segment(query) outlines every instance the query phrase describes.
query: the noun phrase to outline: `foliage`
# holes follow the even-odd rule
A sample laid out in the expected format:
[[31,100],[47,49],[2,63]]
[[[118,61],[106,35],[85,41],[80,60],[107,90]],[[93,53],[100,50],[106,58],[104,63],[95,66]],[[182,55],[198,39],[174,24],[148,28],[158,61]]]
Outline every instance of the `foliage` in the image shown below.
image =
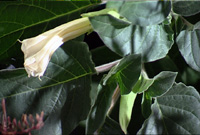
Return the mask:
[[[82,133],[91,134],[95,133],[100,134],[171,134],[196,134],[200,133],[200,99],[199,93],[200,69],[200,22],[199,18],[200,12],[199,5],[199,1],[117,1],[109,1],[103,4],[96,0],[86,0],[84,1],[29,1],[1,2],[0,7],[0,99],[5,99],[7,114],[10,118],[19,120],[25,114],[30,114],[34,116],[38,113],[45,112],[42,115],[44,124],[42,128],[31,132],[32,135],[62,135]],[[45,73],[41,78],[28,77],[23,65],[24,58],[21,47],[19,40],[33,37],[57,26],[75,19],[80,18],[83,13],[91,12],[92,11],[101,11],[97,13],[84,14],[88,16],[94,31],[64,43],[53,55]]]

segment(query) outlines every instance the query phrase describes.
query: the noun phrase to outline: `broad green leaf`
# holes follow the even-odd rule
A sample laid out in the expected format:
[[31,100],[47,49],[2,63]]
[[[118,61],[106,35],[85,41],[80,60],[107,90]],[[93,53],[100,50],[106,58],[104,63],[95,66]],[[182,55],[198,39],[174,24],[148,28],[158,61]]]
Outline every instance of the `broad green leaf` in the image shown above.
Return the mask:
[[88,0],[86,1],[79,2],[75,1],[61,2],[52,1],[46,2],[45,1],[41,2],[34,2],[36,1],[28,2],[1,2],[0,9],[0,61],[8,59],[18,55],[21,53],[20,49],[20,45],[17,41],[17,39],[23,40],[23,39],[32,37],[37,35],[47,30],[55,27],[59,25],[67,22],[74,19],[79,18],[81,13],[86,11],[89,7],[94,6],[97,1],[92,1]]
[[133,104],[134,106],[134,102],[136,98],[137,94],[136,94],[132,92],[128,93],[130,94],[125,95],[121,95],[120,103],[119,116],[119,120],[120,126],[124,133],[127,134],[127,129],[131,119]]
[[195,29],[191,31],[189,30],[187,30],[181,31],[176,40],[176,41],[178,45],[179,50],[184,58],[188,65],[195,70],[200,72],[200,61],[199,59],[200,55],[199,51],[200,53],[200,29]]
[[132,92],[136,93],[140,93],[146,90],[153,84],[154,80],[155,79],[150,79],[145,75],[147,74],[143,72],[142,71],[139,79],[135,85],[134,86],[132,90]]
[[105,122],[100,131],[99,134],[104,135],[104,134],[106,135],[110,134],[109,135],[115,134],[116,135],[123,135],[124,134],[119,125],[117,122],[109,117],[106,117]]
[[143,94],[142,100],[141,107],[142,114],[144,118],[148,118],[150,116],[151,112],[152,98],[153,97],[149,96],[150,95],[146,93],[148,92],[144,91]]
[[112,78],[114,82],[116,80],[119,85],[121,93],[121,95],[125,94],[129,94],[132,90],[134,86],[139,78],[141,71],[141,56],[139,55],[132,55],[134,54],[126,56],[119,62],[119,64],[114,67],[108,74],[105,78],[104,80],[106,81],[107,78]]
[[156,98],[155,102],[152,106],[152,113],[150,117],[145,121],[142,127],[139,131],[138,134],[199,134],[200,132],[200,97],[198,92],[192,87],[185,86],[184,84],[180,83],[179,84],[175,84],[169,91],[162,96]]
[[121,15],[126,18],[130,21],[135,25],[145,26],[149,25],[153,25],[158,24],[165,20],[165,19],[169,14],[171,10],[171,2],[169,1],[122,1],[108,1],[107,4],[106,8],[113,8],[117,9],[120,14]]
[[199,9],[200,5],[200,1],[175,1],[171,2],[173,3],[173,11],[178,14],[185,16],[189,16],[194,15],[200,12],[200,7]]
[[90,95],[91,91],[91,85],[90,75],[95,72],[93,63],[92,63],[90,54],[87,45],[83,43],[75,41],[70,41],[64,45],[62,49],[60,48],[55,52],[49,64],[46,72],[42,78],[41,76],[42,81],[34,77],[28,78],[27,74],[24,69],[4,70],[0,70],[0,98],[6,98],[6,103],[8,115],[12,118],[17,117],[15,118],[20,119],[23,113],[31,114],[35,115],[37,113],[44,111],[44,123],[45,121],[44,127],[40,130],[33,132],[33,135],[39,135],[37,134],[46,135],[69,134],[77,125],[78,123],[86,118],[89,112],[91,105],[91,99]]
[[160,96],[166,92],[171,88],[175,81],[175,79],[177,75],[177,73],[176,72],[164,71],[163,71],[153,78],[154,82],[153,83],[148,89],[146,92],[148,93],[145,93],[152,97],[155,97]]
[[91,110],[88,116],[86,127],[86,134],[92,134],[98,129],[102,126],[106,118],[107,112],[111,104],[112,96],[114,91],[117,86],[116,83],[108,80],[106,84],[107,85],[103,85],[103,80],[102,80],[98,87],[99,91],[100,91],[97,97],[96,101]]
[[173,43],[173,33],[171,29],[168,25],[152,25],[145,27],[141,27],[136,25],[132,25],[128,23],[108,15],[101,15],[103,16],[94,17],[90,18],[90,20],[94,29],[99,35],[107,47],[108,47],[113,51],[118,54],[122,56],[125,56],[129,54],[142,54],[142,59],[144,62],[148,62],[157,60],[162,58],[165,57],[171,47]]

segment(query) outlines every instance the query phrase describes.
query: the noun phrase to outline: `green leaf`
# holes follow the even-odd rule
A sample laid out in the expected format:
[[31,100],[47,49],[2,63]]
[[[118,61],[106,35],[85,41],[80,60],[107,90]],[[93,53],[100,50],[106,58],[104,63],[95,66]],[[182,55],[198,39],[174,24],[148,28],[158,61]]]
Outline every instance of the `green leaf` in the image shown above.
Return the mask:
[[147,91],[146,91],[149,96],[154,97],[160,96],[166,92],[171,88],[175,81],[175,79],[177,75],[177,73],[176,72],[164,71],[160,73],[153,78],[154,82],[148,89]]
[[124,134],[120,127],[118,123],[109,117],[106,117],[105,122],[101,129],[99,134],[104,135],[105,134],[106,135],[110,134],[111,135],[113,134],[118,135],[124,135]]
[[121,95],[128,94],[131,92],[134,86],[139,78],[141,71],[141,56],[139,55],[132,55],[134,54],[126,56],[120,61],[121,62],[117,65],[111,70],[106,78],[112,78],[114,82],[115,79],[119,85],[121,93]]
[[102,126],[106,118],[107,112],[111,104],[112,96],[116,87],[117,87],[116,83],[109,80],[107,81],[106,85],[103,84],[103,80],[102,80],[98,87],[99,91],[100,91],[97,97],[96,101],[91,110],[88,116],[86,126],[86,134],[92,134],[98,129]]
[[200,73],[194,70],[189,67],[186,67],[182,74],[181,73],[181,78],[184,84],[189,85],[187,84],[194,85],[197,83],[198,83],[198,82],[200,79]]
[[192,87],[188,87],[181,83],[177,84],[176,84],[166,93],[163,96],[156,98],[155,102],[152,107],[152,113],[150,117],[144,123],[142,127],[137,134],[199,134],[200,130],[200,99],[199,93]]
[[86,11],[89,7],[94,6],[97,1],[93,2],[94,1],[89,1],[76,2],[78,1],[58,2],[54,1],[44,2],[46,1],[38,2],[34,2],[36,1],[30,2],[1,2],[0,9],[0,44],[0,61],[16,56],[16,57],[21,53],[20,49],[20,45],[17,41],[17,39],[23,40],[23,39],[32,37],[37,35],[49,29],[51,29],[59,25],[80,17],[80,13]]
[[108,47],[113,51],[118,54],[122,56],[125,56],[129,54],[142,54],[142,59],[144,62],[148,62],[157,60],[162,58],[165,57],[172,45],[174,41],[173,40],[173,33],[170,27],[166,25],[152,25],[145,27],[141,27],[136,25],[132,25],[128,23],[108,15],[104,15],[102,16],[94,17],[90,18],[91,23],[94,29],[99,35],[107,47]]
[[147,73],[141,72],[140,78],[139,79],[135,85],[134,86],[132,92],[136,93],[140,93],[147,90],[153,83],[154,81],[154,79],[149,79],[146,74]]
[[137,94],[136,94],[132,92],[128,93],[130,94],[125,95],[121,95],[120,103],[119,116],[119,120],[120,126],[124,133],[127,134],[127,128],[131,119],[133,104],[134,106],[134,102],[136,98]]
[[91,134],[101,127],[105,120],[107,112],[111,104],[112,96],[116,87],[118,82],[121,92],[121,94],[127,94],[131,92],[132,88],[138,79],[141,71],[141,59],[140,55],[128,55],[121,60],[119,64],[112,68],[108,74],[109,75],[104,76],[98,88],[100,92],[99,93],[97,97],[97,99],[88,117],[87,121],[86,132],[87,134]]
[[90,95],[91,91],[91,85],[90,75],[95,72],[94,68],[88,48],[86,44],[82,42],[70,41],[64,45],[62,49],[60,47],[54,54],[43,77],[41,77],[42,81],[37,78],[32,77],[28,78],[27,74],[24,69],[4,70],[0,70],[0,85],[1,89],[0,94],[0,98],[6,98],[6,104],[8,115],[12,118],[16,117],[19,120],[24,113],[36,115],[35,114],[44,111],[44,127],[40,130],[34,131],[32,135],[39,135],[37,134],[47,135],[68,134],[76,127],[78,123],[86,118],[89,112],[91,105],[91,99]]
[[146,90],[145,92],[144,90],[142,99],[141,108],[142,114],[144,118],[148,118],[150,116],[151,112],[152,98],[149,94],[147,94]]
[[107,4],[106,8],[116,8],[121,15],[126,18],[130,21],[135,25],[145,26],[149,25],[153,25],[158,24],[165,20],[166,16],[167,17],[171,10],[171,2],[169,1],[130,1],[108,1]]
[[176,40],[176,41],[178,45],[179,50],[184,58],[188,65],[195,70],[200,72],[200,61],[199,59],[200,55],[199,51],[200,53],[200,29],[195,29],[191,31],[189,30],[187,30],[181,31]]
[[194,15],[200,12],[200,7],[199,9],[200,5],[200,2],[198,1],[173,1],[173,11],[178,14],[185,16],[189,16]]

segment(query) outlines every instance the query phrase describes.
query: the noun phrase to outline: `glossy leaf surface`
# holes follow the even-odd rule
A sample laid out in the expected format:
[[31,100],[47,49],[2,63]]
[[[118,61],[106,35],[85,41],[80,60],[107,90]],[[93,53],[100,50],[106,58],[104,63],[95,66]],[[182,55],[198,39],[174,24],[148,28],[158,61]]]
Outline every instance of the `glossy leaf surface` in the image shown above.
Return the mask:
[[64,2],[58,2],[54,1],[48,2],[44,1],[40,2],[32,2],[28,1],[30,2],[1,2],[0,9],[0,61],[5,60],[14,56],[17,56],[18,53],[20,53],[20,45],[17,40],[19,39],[21,40],[35,36],[49,29],[51,29],[57,26],[67,22],[69,21],[80,17],[80,13],[85,11],[90,7],[94,5],[99,2],[93,1],[71,2],[72,1]]
[[165,57],[171,47],[173,43],[173,32],[172,32],[170,27],[166,25],[151,25],[146,27],[142,27],[134,25],[128,24],[128,23],[108,15],[104,15],[102,16],[94,17],[90,18],[90,20],[94,29],[99,35],[107,47],[108,47],[113,51],[118,54],[122,56],[125,56],[129,54],[140,54],[142,55],[142,59],[144,62],[148,62],[157,60],[162,58]]

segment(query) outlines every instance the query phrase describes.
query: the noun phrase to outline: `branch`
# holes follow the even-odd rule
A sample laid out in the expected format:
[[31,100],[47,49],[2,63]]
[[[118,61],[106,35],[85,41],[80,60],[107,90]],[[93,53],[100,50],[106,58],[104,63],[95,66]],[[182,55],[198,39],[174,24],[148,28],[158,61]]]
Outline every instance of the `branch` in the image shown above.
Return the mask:
[[121,59],[115,61],[99,66],[95,67],[95,69],[97,72],[97,74],[108,71],[114,66],[118,64],[119,63]]

